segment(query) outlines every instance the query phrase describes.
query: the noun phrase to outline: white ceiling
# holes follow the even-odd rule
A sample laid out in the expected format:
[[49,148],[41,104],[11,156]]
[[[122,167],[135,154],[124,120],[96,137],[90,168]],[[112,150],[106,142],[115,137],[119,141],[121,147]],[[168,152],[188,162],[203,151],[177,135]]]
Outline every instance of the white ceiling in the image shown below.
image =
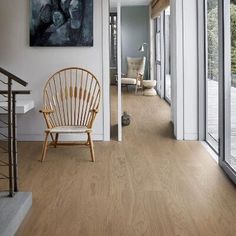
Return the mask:
[[120,2],[122,6],[128,6],[143,5],[148,5],[150,2],[150,0],[110,0],[110,5],[111,7],[115,7],[116,6],[118,2]]

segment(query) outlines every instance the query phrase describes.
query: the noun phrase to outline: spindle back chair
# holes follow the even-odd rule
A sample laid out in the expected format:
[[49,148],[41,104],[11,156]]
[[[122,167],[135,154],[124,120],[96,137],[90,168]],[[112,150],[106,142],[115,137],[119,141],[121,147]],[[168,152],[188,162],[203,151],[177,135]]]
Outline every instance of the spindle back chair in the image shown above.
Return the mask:
[[90,147],[92,161],[95,161],[93,143],[91,136],[93,124],[98,111],[101,95],[101,91],[99,83],[96,77],[90,71],[80,68],[73,67],[69,68],[66,68],[57,72],[52,76],[50,77],[45,86],[43,94],[43,109],[39,112],[42,112],[44,116],[47,127],[45,131],[45,139],[41,161],[45,160],[45,157],[48,145],[48,138],[50,134],[53,141],[54,148],[58,145],[64,143],[58,143],[59,134],[71,133],[86,133],[88,137],[87,141],[83,143],[69,143],[72,144],[82,144]]

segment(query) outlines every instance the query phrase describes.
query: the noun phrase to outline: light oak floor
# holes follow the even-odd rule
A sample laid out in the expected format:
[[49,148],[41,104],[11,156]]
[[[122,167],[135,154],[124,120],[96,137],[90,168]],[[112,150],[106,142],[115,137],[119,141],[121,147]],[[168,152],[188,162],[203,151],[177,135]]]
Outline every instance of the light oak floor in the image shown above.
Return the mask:
[[123,97],[124,107],[132,116],[132,122],[130,126],[123,128],[124,140],[122,144],[114,141],[95,143],[96,163],[90,162],[89,149],[77,147],[61,147],[49,150],[46,160],[42,165],[38,160],[41,154],[42,143],[21,143],[19,147],[20,185],[22,191],[33,191],[33,207],[18,231],[17,236],[107,236],[131,236],[142,235],[165,236],[183,235],[230,236],[236,235],[236,190],[234,186],[227,178],[199,142],[180,142],[173,139],[170,121],[170,107],[163,101],[156,97],[135,96],[134,94],[125,92]]

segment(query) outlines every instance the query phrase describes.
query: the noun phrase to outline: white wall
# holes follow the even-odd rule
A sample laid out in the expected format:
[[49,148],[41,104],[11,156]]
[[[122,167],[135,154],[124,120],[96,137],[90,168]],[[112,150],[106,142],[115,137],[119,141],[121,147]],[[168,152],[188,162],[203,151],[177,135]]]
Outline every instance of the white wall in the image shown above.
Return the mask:
[[197,30],[198,32],[197,23],[197,0],[171,0],[171,39],[172,77],[172,117],[174,124],[174,130],[176,138],[180,140],[198,140],[198,62],[198,55]]
[[183,0],[183,17],[184,29],[183,33],[184,47],[184,140],[198,140],[198,44],[197,40],[198,35],[197,34],[198,30],[197,25],[197,0]]
[[[75,66],[86,68],[96,75],[103,86],[103,51],[103,40],[102,4],[103,0],[98,0],[94,1],[94,47],[57,47],[53,48],[47,47],[29,47],[29,0],[0,0],[0,30],[1,34],[0,41],[0,66],[7,69],[21,78],[29,82],[28,88],[32,93],[26,98],[32,98],[35,102],[36,108],[27,114],[18,117],[18,130],[19,138],[23,140],[42,140],[43,136],[43,132],[45,125],[42,116],[38,111],[42,106],[42,93],[43,87],[49,76],[58,70],[66,67]],[[104,136],[104,125],[105,121],[103,113],[103,101],[101,101],[100,112],[95,122],[94,131],[94,139],[103,140]],[[107,105],[109,108],[109,99],[106,98]],[[109,110],[105,113],[109,115]],[[105,82],[109,83],[109,80]]]
[[171,73],[172,71],[171,78],[171,90],[172,104],[171,102],[172,119],[174,126],[174,131],[175,137],[179,140],[183,140],[184,134],[184,122],[183,115],[184,113],[183,102],[183,52],[182,47],[183,49],[183,28],[182,5],[182,0],[170,0],[170,12],[171,17],[170,20],[171,30],[170,34],[171,40]]

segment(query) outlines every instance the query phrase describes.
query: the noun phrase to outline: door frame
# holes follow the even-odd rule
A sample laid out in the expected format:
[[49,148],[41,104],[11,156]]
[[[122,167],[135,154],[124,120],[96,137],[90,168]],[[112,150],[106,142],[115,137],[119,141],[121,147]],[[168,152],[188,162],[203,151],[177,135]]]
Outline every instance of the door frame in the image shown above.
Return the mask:
[[110,67],[109,69],[110,65],[109,57],[110,53],[109,44],[109,20],[110,4],[109,0],[103,0],[102,3],[101,11],[102,15],[102,21],[103,25],[102,30],[102,60],[103,64],[102,66],[103,82],[103,114],[103,140],[106,141],[110,141],[110,116],[111,112],[110,105]]
[[118,141],[122,142],[122,123],[121,119],[122,115],[122,101],[121,84],[121,73],[122,75],[121,68],[121,60],[122,62],[121,53],[121,5],[119,1],[117,4],[117,64],[118,82],[118,120]]

